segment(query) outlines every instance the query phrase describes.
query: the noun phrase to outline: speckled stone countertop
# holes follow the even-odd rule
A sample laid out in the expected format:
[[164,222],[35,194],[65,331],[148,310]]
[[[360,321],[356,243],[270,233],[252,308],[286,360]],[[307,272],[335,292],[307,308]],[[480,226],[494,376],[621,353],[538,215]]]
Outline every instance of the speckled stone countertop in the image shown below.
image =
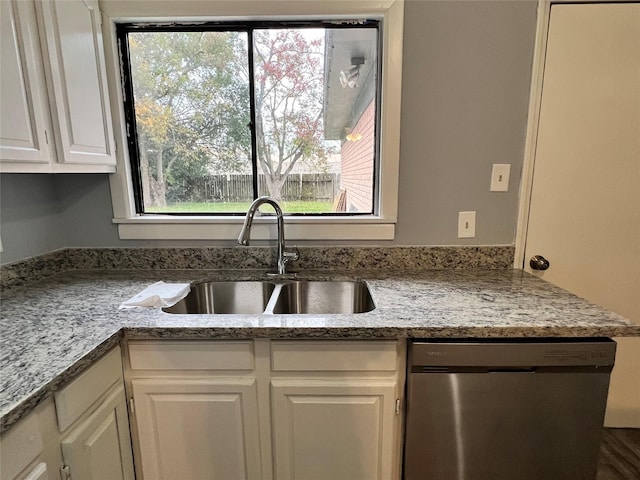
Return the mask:
[[573,337],[640,336],[640,326],[583,300],[522,271],[507,269],[436,270],[381,272],[305,272],[300,278],[365,279],[369,285],[376,307],[372,312],[344,315],[173,315],[154,309],[119,310],[119,304],[155,281],[177,282],[261,278],[261,272],[256,270],[115,270],[69,271],[11,288],[3,293],[0,317],[0,380],[2,387],[0,402],[1,430],[8,428],[37,404],[88,366],[123,338],[147,339],[160,338],[188,339],[277,338],[343,338],[498,337]]

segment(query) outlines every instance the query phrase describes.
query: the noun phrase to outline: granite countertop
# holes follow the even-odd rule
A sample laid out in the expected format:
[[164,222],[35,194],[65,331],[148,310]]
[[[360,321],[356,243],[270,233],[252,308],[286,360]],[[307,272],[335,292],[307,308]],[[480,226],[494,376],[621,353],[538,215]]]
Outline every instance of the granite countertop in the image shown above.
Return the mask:
[[[7,428],[124,338],[137,339],[169,338],[173,339],[294,338],[342,338],[499,337],[573,337],[640,336],[640,326],[577,297],[520,270],[428,270],[402,273],[330,272],[331,279],[365,279],[369,285],[376,307],[372,312],[343,315],[173,315],[154,309],[118,309],[121,303],[155,281],[177,282],[259,278],[262,272],[249,270],[217,271],[197,270],[116,270],[67,272],[9,289],[2,296],[0,331],[0,379],[2,386],[0,402],[0,431]],[[299,277],[323,279],[327,274],[309,272]]]

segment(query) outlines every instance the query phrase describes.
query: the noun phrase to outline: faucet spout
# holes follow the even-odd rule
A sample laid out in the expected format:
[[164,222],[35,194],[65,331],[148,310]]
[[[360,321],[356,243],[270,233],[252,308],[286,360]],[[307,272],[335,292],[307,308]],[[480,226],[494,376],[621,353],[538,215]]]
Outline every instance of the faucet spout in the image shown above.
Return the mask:
[[290,261],[296,261],[299,257],[297,250],[294,252],[287,252],[285,248],[284,231],[284,219],[282,210],[277,201],[272,198],[264,196],[256,199],[251,205],[248,210],[241,230],[238,239],[238,244],[248,246],[250,241],[250,235],[252,223],[256,212],[261,205],[266,203],[272,206],[275,211],[277,219],[277,272],[280,276],[286,274],[286,264]]

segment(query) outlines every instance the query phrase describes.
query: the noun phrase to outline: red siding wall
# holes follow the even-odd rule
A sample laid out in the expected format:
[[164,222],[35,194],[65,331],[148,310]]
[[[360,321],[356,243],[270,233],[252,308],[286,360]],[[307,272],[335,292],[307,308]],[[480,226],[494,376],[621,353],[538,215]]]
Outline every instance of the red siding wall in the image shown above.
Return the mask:
[[372,212],[374,152],[375,141],[375,102],[372,101],[365,111],[352,131],[352,135],[361,134],[361,140],[353,141],[345,140],[342,145],[341,154],[341,188],[346,191],[346,211]]

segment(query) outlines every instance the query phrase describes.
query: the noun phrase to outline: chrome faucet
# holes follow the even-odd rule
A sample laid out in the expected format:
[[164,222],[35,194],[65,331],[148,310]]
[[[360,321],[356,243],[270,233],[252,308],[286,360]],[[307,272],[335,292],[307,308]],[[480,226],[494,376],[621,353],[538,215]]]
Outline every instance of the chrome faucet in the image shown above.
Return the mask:
[[252,203],[247,212],[243,226],[238,239],[238,244],[248,246],[249,244],[251,228],[254,216],[260,205],[267,203],[273,207],[275,211],[277,219],[277,272],[280,276],[286,274],[286,262],[298,260],[299,256],[297,249],[292,252],[287,252],[285,248],[284,231],[284,220],[282,210],[277,201],[269,197],[264,196],[258,198]]

